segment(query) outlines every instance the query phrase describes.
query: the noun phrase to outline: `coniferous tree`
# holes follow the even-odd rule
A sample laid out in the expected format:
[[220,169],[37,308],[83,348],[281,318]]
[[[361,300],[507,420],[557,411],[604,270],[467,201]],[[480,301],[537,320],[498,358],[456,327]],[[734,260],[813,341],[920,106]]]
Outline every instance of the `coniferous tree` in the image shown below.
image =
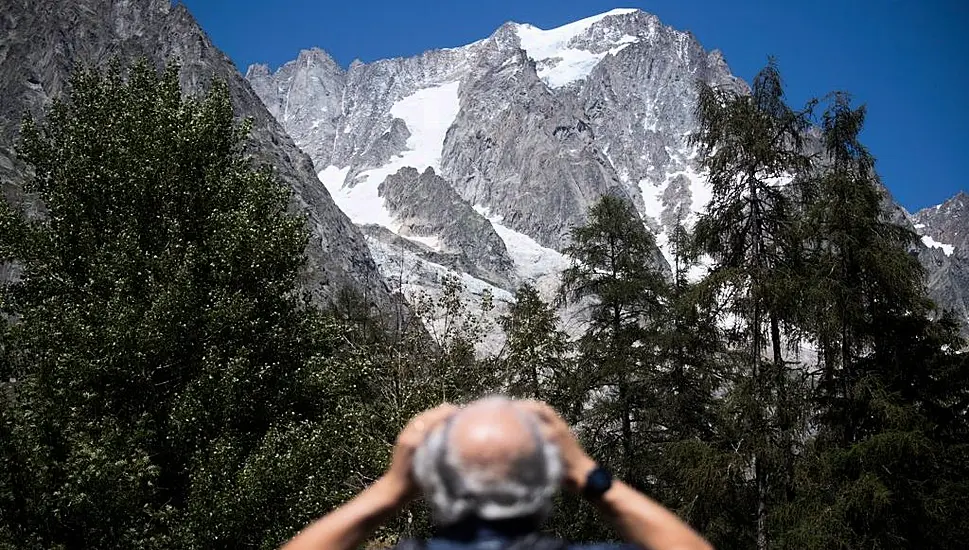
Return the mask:
[[594,444],[605,459],[612,463],[623,477],[633,483],[645,483],[642,473],[644,446],[639,444],[654,425],[657,401],[654,383],[656,334],[662,314],[667,287],[666,279],[657,266],[657,249],[653,237],[628,201],[607,194],[590,208],[587,224],[573,229],[571,244],[564,250],[572,259],[572,264],[562,275],[561,296],[573,302],[586,301],[590,316],[589,327],[579,343],[579,364],[577,378],[592,401],[592,410],[585,415],[585,421],[595,433]]
[[710,296],[705,295],[697,274],[702,271],[695,253],[691,235],[681,223],[673,227],[670,245],[673,272],[658,345],[659,358],[664,367],[658,382],[662,388],[667,402],[664,407],[664,424],[671,436],[684,439],[695,438],[706,440],[712,439],[715,393],[723,384],[720,368],[724,352],[722,337]]
[[702,272],[691,241],[692,236],[679,222],[673,229],[670,241],[673,275],[657,347],[658,371],[655,384],[661,390],[658,422],[662,427],[653,450],[657,464],[654,495],[704,533],[719,548],[736,536],[729,527],[734,504],[730,489],[728,464],[733,448],[725,438],[722,423],[722,404],[719,395],[725,386],[726,371],[724,364],[727,354],[711,298],[697,279]]
[[503,385],[512,396],[549,401],[555,406],[571,408],[572,400],[566,397],[572,393],[569,389],[571,358],[571,343],[567,335],[558,328],[558,317],[552,307],[542,300],[536,288],[531,283],[525,283],[516,291],[515,300],[508,313],[499,320],[507,340],[499,359]]
[[950,489],[965,486],[964,468],[953,468],[955,457],[965,455],[965,443],[951,437],[965,430],[965,376],[956,374],[965,361],[945,351],[963,347],[953,323],[944,318],[933,320],[932,304],[925,296],[921,265],[907,252],[916,235],[886,220],[881,207],[883,198],[872,158],[858,138],[865,119],[865,108],[852,108],[846,94],[835,94],[821,121],[825,162],[814,179],[806,219],[812,280],[806,302],[821,367],[816,393],[818,407],[817,432],[803,465],[789,546],[827,548],[955,547],[966,528],[957,528],[947,510],[966,503]]
[[696,114],[700,129],[691,139],[701,150],[701,164],[712,186],[712,200],[696,224],[695,237],[698,250],[709,255],[714,263],[705,283],[724,303],[724,320],[735,324],[730,336],[736,349],[744,351],[745,359],[725,398],[737,421],[738,438],[744,442],[737,467],[752,472],[756,547],[763,550],[770,546],[769,525],[770,505],[789,494],[794,456],[803,427],[797,405],[798,384],[784,357],[784,330],[797,316],[796,291],[800,288],[799,251],[801,247],[798,233],[792,232],[796,178],[809,167],[809,159],[802,151],[803,132],[808,128],[811,104],[803,111],[795,111],[785,103],[780,74],[773,60],[756,76],[749,96],[700,84]]
[[818,393],[826,415],[832,416],[824,424],[840,433],[824,433],[845,443],[856,442],[867,413],[853,410],[853,386],[863,374],[857,367],[884,331],[878,321],[907,316],[922,317],[930,313],[931,304],[924,294],[921,265],[907,250],[915,241],[914,233],[885,219],[881,211],[882,195],[874,171],[874,160],[858,139],[865,119],[865,108],[852,109],[846,95],[836,93],[822,120],[822,136],[827,162],[813,182],[816,187],[810,194],[813,199],[806,210],[805,225],[810,239],[809,250],[814,295],[808,301],[823,367]]
[[[563,410],[577,425],[580,437],[596,459],[607,465],[626,481],[641,488],[647,485],[651,461],[647,441],[656,424],[659,391],[653,383],[655,342],[667,284],[664,275],[657,266],[659,253],[653,237],[631,204],[623,198],[605,195],[589,209],[587,224],[572,229],[571,244],[563,251],[572,258],[571,266],[563,272],[558,301],[579,306],[589,318],[583,335],[575,342],[575,365],[567,382]],[[577,540],[591,540],[614,536],[581,500],[565,495],[558,504],[550,525],[558,534]]]

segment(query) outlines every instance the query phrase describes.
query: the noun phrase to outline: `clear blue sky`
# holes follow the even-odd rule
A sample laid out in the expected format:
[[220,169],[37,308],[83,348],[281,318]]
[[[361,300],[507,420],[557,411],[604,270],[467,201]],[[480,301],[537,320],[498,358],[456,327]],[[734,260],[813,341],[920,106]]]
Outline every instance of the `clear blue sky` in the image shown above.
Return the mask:
[[721,48],[734,74],[749,81],[770,54],[778,58],[792,104],[835,90],[847,90],[870,108],[864,139],[878,160],[878,170],[898,200],[911,211],[941,202],[960,190],[969,190],[966,168],[969,157],[969,0],[405,0],[183,0],[215,42],[244,71],[250,63],[263,62],[274,68],[296,57],[299,50],[318,45],[345,66],[357,58],[367,62],[382,58],[413,55],[429,49],[458,46],[488,36],[505,21],[527,22],[546,29],[617,7],[635,7],[657,15],[665,24],[692,32],[707,49]]

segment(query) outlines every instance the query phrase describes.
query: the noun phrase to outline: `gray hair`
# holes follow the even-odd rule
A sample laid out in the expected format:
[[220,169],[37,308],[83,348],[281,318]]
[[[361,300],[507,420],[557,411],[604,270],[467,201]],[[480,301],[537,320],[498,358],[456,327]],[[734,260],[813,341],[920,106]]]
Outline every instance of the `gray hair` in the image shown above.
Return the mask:
[[[534,438],[534,451],[517,459],[511,466],[507,475],[499,479],[477,468],[463,464],[458,454],[448,442],[455,416],[429,435],[415,453],[413,464],[413,474],[433,512],[435,521],[442,525],[450,525],[471,517],[487,520],[500,520],[530,517],[540,521],[546,518],[551,509],[552,498],[558,489],[562,473],[562,464],[558,448],[541,435],[537,421],[528,414],[518,413]],[[492,398],[488,401],[508,401],[503,398]]]

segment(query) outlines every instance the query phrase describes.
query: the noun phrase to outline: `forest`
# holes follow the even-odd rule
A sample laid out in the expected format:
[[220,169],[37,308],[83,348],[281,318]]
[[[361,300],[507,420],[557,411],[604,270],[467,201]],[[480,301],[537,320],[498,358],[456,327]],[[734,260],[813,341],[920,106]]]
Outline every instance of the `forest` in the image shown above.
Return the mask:
[[[658,265],[655,239],[627,198],[605,195],[589,210],[587,224],[573,228],[560,288],[551,302],[526,283],[495,328],[479,313],[491,303],[468,304],[458,279],[446,279],[442,296],[413,299],[393,312],[375,312],[361,294],[346,290],[323,308],[301,286],[308,232],[270,168],[254,165],[247,155],[248,122],[235,119],[226,85],[216,83],[204,97],[183,97],[176,64],[159,73],[145,61],[126,68],[116,61],[108,70],[78,70],[64,99],[53,102],[41,122],[25,117],[18,155],[32,170],[25,190],[43,206],[41,213],[0,200],[0,259],[18,274],[0,290],[0,549],[150,548],[275,548],[307,523],[345,501],[382,474],[397,432],[412,415],[444,401],[463,402],[494,392],[546,400],[567,417],[592,455],[625,481],[676,511],[720,549],[963,549],[969,534],[969,372],[959,323],[927,299],[922,268],[912,253],[916,236],[887,218],[875,160],[860,140],[866,110],[845,93],[832,93],[798,108],[787,104],[778,67],[770,61],[743,95],[698,84],[696,149],[714,198],[694,226],[677,228],[669,271]],[[616,538],[586,503],[564,494],[546,528],[576,541]],[[428,512],[419,503],[380,531],[373,547],[429,532]],[[564,305],[583,309],[587,321],[578,337],[561,329],[556,311]],[[474,350],[490,330],[499,329],[507,336],[501,351],[483,356]]]

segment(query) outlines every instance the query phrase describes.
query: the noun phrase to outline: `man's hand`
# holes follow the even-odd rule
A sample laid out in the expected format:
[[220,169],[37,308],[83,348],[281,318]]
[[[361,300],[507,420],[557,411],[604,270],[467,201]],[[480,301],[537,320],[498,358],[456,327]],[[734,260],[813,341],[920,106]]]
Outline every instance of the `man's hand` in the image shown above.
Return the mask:
[[401,495],[407,499],[411,498],[417,493],[417,487],[412,476],[411,468],[415,452],[425,439],[429,435],[459,410],[456,406],[446,403],[424,412],[411,419],[398,436],[393,453],[391,465],[384,477],[401,491]]
[[[713,550],[707,541],[671,512],[659,504],[620,481],[615,480],[612,488],[600,499],[595,502],[600,511],[614,523],[626,540],[641,548],[689,550]],[[565,470],[564,486],[575,491],[581,491],[585,484],[589,472],[595,468],[595,463],[584,451],[564,420],[547,404],[536,401],[519,402],[522,409],[535,415],[539,420],[545,437],[559,447]]]
[[546,439],[558,447],[563,461],[564,473],[563,485],[571,491],[580,492],[585,485],[588,474],[595,468],[595,461],[585,452],[565,421],[558,414],[554,409],[545,403],[537,401],[520,401],[521,408],[537,417]]

